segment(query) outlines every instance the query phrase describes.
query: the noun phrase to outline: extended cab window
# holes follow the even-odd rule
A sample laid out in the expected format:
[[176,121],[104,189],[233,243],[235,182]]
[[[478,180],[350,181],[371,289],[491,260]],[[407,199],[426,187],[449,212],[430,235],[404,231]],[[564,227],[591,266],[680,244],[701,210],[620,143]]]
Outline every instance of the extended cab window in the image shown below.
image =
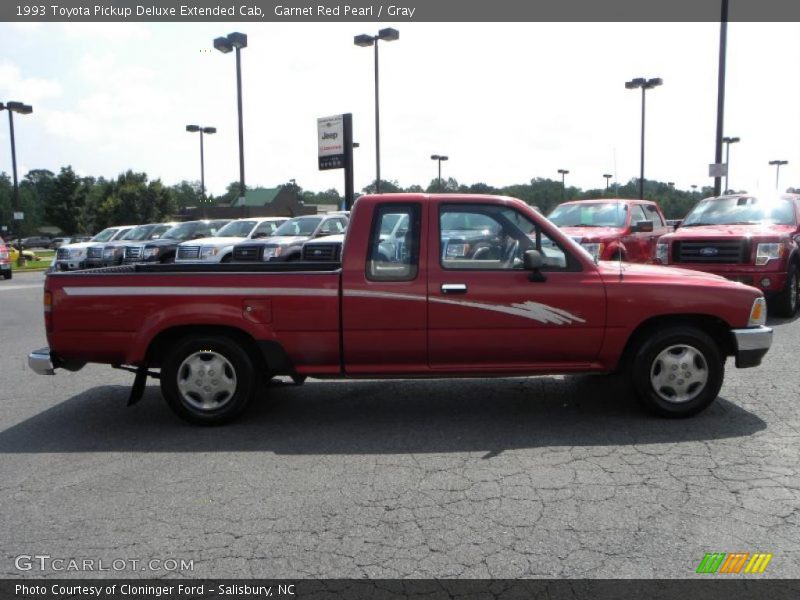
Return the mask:
[[507,270],[523,268],[522,256],[526,250],[536,249],[542,254],[545,270],[580,270],[579,263],[557,243],[540,230],[529,218],[513,209],[495,205],[445,205],[440,208],[439,229],[441,266],[446,269],[485,270]]
[[406,205],[391,204],[378,207],[373,218],[368,253],[366,273],[367,279],[378,281],[408,281],[416,278],[418,271],[420,227],[420,208],[418,204]]

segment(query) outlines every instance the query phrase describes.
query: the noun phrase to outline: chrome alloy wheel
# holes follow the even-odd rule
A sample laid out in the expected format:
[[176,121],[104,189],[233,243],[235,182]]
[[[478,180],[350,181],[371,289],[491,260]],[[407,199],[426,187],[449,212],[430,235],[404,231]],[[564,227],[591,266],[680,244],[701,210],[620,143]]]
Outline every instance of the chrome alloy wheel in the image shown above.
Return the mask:
[[650,373],[650,382],[653,390],[662,399],[671,403],[683,403],[691,401],[699,395],[705,387],[709,377],[708,365],[703,354],[694,347],[682,344],[667,347],[657,355],[651,366]]
[[237,379],[235,369],[228,359],[214,351],[197,351],[186,358],[181,364],[177,372],[177,386],[183,400],[187,404],[200,411],[213,411],[222,408],[233,398],[237,387]]

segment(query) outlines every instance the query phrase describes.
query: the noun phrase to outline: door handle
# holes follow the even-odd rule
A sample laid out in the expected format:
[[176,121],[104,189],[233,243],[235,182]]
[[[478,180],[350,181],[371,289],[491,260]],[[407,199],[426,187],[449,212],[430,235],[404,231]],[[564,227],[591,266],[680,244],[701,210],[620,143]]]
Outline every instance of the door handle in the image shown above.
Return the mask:
[[467,285],[462,283],[457,283],[455,284],[441,284],[441,290],[443,294],[467,294]]

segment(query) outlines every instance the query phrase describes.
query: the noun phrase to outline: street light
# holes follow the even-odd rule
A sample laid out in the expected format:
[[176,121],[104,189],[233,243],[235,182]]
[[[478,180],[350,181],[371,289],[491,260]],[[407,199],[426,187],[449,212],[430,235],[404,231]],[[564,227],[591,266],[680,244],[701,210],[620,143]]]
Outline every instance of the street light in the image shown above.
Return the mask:
[[204,127],[196,125],[186,125],[186,132],[200,132],[200,154],[201,176],[201,200],[203,217],[206,218],[206,211],[205,204],[206,198],[205,194],[204,173],[204,155],[203,134],[213,134],[217,131],[215,127]]
[[561,174],[562,178],[562,201],[566,200],[565,199],[565,175],[569,173],[569,170],[562,169],[558,169],[558,173]]
[[234,48],[236,52],[237,103],[238,113],[239,153],[240,171],[239,192],[239,196],[242,200],[243,210],[244,210],[245,183],[244,164],[243,134],[242,98],[241,65],[240,50],[247,47],[247,35],[239,32],[233,32],[224,37],[219,37],[213,40],[214,48],[225,54],[230,53]]
[[725,190],[725,194],[730,190],[729,183],[730,165],[729,160],[729,156],[730,144],[737,143],[741,141],[739,137],[723,137],[722,142],[726,144],[726,161]]
[[374,61],[375,121],[376,155],[376,193],[380,193],[380,130],[379,107],[379,75],[378,40],[389,41],[395,41],[399,39],[399,33],[396,29],[390,28],[380,29],[377,35],[373,36],[365,34],[361,34],[354,37],[354,44],[361,47],[365,47],[374,46]]
[[642,92],[641,141],[640,178],[639,192],[640,199],[644,199],[644,168],[645,146],[645,93],[647,89],[652,89],[663,84],[662,78],[653,78],[649,79],[641,78],[636,78],[624,83],[626,89],[634,89],[641,88]]
[[603,174],[603,176],[606,180],[606,192],[608,191],[609,187],[609,182],[613,175],[611,174]]
[[784,160],[773,160],[769,161],[769,165],[773,165],[776,166],[776,191],[779,187],[779,176],[780,166],[788,164],[788,161]]
[[[0,102],[0,111],[4,110],[8,110],[11,149],[13,180],[14,200],[15,212],[21,213],[22,211],[19,192],[16,157],[13,117],[14,112],[24,115],[31,114],[33,111],[32,106],[16,101],[11,101],[4,104]],[[17,261],[17,265],[21,267],[25,265],[25,260],[23,257],[21,236],[22,228],[22,223],[20,219],[20,222],[16,232],[17,236],[17,248],[19,252]]]
[[431,156],[431,160],[438,160],[438,184],[439,190],[441,193],[442,189],[441,166],[441,161],[448,161],[448,156],[435,154]]

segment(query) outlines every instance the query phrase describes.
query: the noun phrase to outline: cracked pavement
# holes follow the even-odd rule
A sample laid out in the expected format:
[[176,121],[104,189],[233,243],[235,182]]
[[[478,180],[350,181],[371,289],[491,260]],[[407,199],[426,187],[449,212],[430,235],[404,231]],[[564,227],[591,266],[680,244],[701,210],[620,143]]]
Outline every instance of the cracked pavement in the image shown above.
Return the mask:
[[[267,387],[241,421],[223,428],[197,428],[184,424],[167,409],[153,380],[138,406],[124,407],[133,375],[97,365],[51,377],[39,377],[24,367],[26,352],[45,345],[37,275],[15,277],[16,289],[0,289],[1,384],[0,400],[0,577],[47,577],[472,578],[690,578],[706,552],[773,552],[765,577],[796,578],[800,573],[800,460],[800,372],[800,321],[776,321],[775,342],[762,367],[738,371],[729,360],[721,397],[699,417],[677,421],[657,419],[640,412],[617,379],[590,376],[418,381],[308,381],[302,388],[283,383]],[[132,571],[81,573],[15,569],[15,556],[45,554],[61,558],[194,560],[193,571]]]

